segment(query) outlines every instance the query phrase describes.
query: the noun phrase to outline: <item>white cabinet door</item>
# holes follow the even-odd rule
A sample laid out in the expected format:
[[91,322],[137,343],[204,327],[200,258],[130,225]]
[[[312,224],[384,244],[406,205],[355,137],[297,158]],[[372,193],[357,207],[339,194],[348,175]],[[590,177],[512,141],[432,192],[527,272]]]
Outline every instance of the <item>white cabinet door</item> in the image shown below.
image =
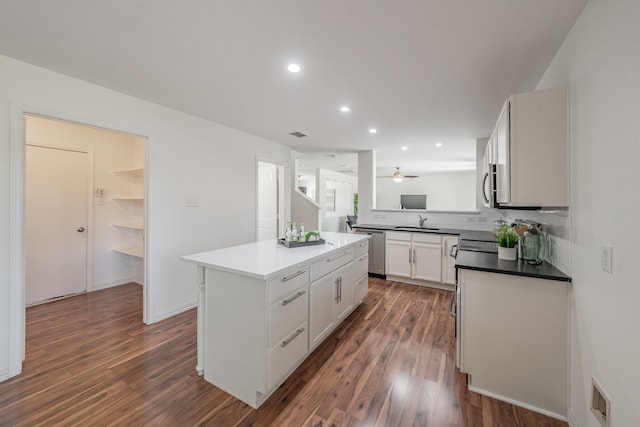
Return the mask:
[[310,286],[309,343],[309,349],[313,348],[323,340],[326,335],[334,326],[333,308],[334,304],[335,276],[331,274],[313,282]]
[[410,241],[405,241],[387,240],[386,245],[386,274],[404,277],[411,277],[411,263],[412,249]]
[[413,245],[413,274],[412,278],[437,282],[441,282],[442,278],[442,248],[441,244],[415,242]]
[[458,237],[452,236],[445,236],[443,239],[443,245],[442,272],[442,282],[445,284],[450,284],[455,285],[455,257],[451,256],[452,247],[458,244]]
[[334,299],[335,303],[334,321],[339,322],[349,314],[353,308],[354,302],[354,290],[353,269],[353,263],[338,270],[334,273],[334,283],[336,283]]

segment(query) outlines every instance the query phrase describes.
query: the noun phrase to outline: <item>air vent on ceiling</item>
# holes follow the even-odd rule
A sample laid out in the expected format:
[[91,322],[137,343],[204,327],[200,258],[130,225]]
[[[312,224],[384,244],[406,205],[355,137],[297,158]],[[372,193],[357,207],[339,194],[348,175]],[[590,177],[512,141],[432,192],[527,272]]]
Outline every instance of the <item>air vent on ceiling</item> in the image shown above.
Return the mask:
[[290,133],[290,135],[295,136],[299,138],[306,137],[307,135],[297,131],[295,132]]

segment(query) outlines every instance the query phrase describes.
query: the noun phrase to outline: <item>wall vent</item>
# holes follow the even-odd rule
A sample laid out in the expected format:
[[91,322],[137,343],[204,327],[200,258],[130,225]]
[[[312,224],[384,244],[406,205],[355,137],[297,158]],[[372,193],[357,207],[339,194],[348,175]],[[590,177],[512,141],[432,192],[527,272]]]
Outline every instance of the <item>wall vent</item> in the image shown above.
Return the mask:
[[611,414],[610,413],[610,402],[609,398],[605,395],[598,383],[592,377],[592,389],[591,406],[591,410],[594,415],[598,420],[602,427],[609,427]]
[[299,138],[306,137],[307,135],[301,132],[297,131],[295,132],[291,132],[290,135],[295,136]]

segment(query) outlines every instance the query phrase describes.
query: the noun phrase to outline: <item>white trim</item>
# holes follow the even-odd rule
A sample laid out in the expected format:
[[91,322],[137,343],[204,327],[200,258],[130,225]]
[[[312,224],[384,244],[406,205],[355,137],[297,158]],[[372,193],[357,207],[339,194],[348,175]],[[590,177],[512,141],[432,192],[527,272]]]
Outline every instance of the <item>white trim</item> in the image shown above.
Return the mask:
[[[25,224],[24,220],[25,186],[25,159],[26,137],[24,115],[31,115],[49,119],[68,122],[81,125],[145,138],[145,175],[144,179],[145,193],[145,228],[144,232],[145,246],[143,300],[143,321],[147,324],[153,323],[153,294],[147,282],[150,255],[148,238],[153,219],[148,216],[149,172],[149,137],[141,130],[133,130],[112,122],[105,122],[103,117],[92,117],[82,116],[74,113],[70,114],[43,107],[10,101],[10,192],[9,265],[9,276],[8,355],[8,378],[22,373],[22,362],[25,356],[26,322],[25,297]],[[163,313],[157,318],[162,320]]]
[[169,318],[182,313],[191,309],[196,308],[198,304],[197,299],[191,302],[175,308],[170,309],[160,313],[152,319],[152,323],[158,322]]
[[569,408],[568,413],[567,421],[570,427],[579,427],[579,424],[576,417],[575,413],[574,413],[572,408]]
[[[151,200],[150,195],[151,182],[150,177],[150,142],[149,137],[144,137],[144,154],[143,195],[144,199],[143,208],[143,222],[144,226],[143,233],[143,249],[144,251],[142,284],[143,288],[143,322],[151,325],[154,311],[153,296],[153,290],[148,285],[148,273],[152,258],[150,255],[151,251],[151,246],[149,243],[150,230],[152,227],[152,221],[150,217],[150,204]],[[136,283],[139,283],[136,278]]]
[[420,286],[441,289],[449,291],[455,291],[455,285],[448,284],[417,279],[413,279],[406,277],[391,275],[386,275],[386,280],[400,282]]
[[137,278],[133,276],[128,276],[130,277],[125,277],[118,279],[107,281],[96,283],[94,283],[92,287],[92,291],[100,290],[132,283],[141,284]]
[[9,375],[9,371],[6,369],[2,370],[0,370],[0,382],[4,381],[10,378]]
[[9,260],[9,305],[8,332],[9,336],[8,345],[8,376],[11,377],[22,373],[22,362],[25,357],[26,316],[25,305],[25,254],[24,211],[25,163],[25,125],[23,109],[12,103],[11,108],[11,121],[10,136],[11,140],[10,153],[10,218],[9,239],[10,243]]
[[469,390],[489,397],[509,403],[544,415],[563,421],[567,422],[567,417],[563,415],[531,405],[526,403],[497,394],[469,385],[468,388]]
[[278,226],[276,237],[284,236],[285,226],[285,196],[284,192],[285,172],[286,170],[284,165],[274,160],[268,159],[260,156],[256,156],[255,165],[255,219],[254,230],[255,232],[254,241],[258,241],[258,215],[259,193],[259,166],[260,162],[275,165],[277,170],[278,202],[278,210],[277,214],[278,218],[277,222]]

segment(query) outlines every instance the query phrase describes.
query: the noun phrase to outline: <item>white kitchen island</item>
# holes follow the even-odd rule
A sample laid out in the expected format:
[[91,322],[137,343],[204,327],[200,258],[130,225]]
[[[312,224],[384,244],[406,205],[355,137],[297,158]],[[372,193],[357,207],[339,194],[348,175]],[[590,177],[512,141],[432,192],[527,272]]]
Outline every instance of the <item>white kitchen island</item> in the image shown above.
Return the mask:
[[368,289],[368,235],[322,232],[326,244],[286,249],[274,239],[185,256],[180,259],[197,265],[198,295],[198,359],[196,369],[206,380],[255,408],[259,407],[266,399],[345,318],[358,306]]

